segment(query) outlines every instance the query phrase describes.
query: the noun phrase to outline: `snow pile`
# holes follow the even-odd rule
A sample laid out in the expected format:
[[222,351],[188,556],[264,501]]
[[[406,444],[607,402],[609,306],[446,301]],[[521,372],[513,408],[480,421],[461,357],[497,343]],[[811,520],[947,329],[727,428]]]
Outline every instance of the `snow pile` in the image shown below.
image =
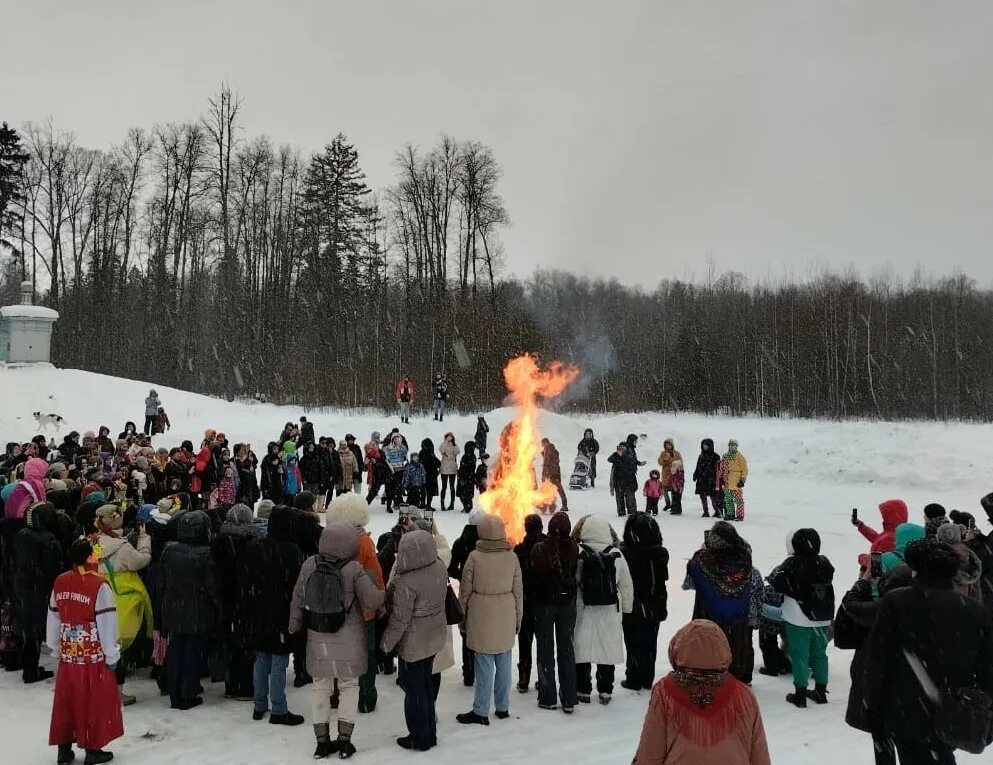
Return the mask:
[[[543,411],[538,427],[559,447],[566,475],[584,429],[592,426],[601,445],[600,472],[603,480],[594,491],[570,493],[573,518],[592,512],[607,515],[621,532],[607,487],[606,455],[629,433],[648,435],[639,446],[644,481],[666,437],[673,437],[691,471],[701,438],[712,437],[721,448],[730,437],[738,439],[751,468],[746,494],[746,521],[738,529],[753,546],[756,566],[765,574],[784,558],[787,532],[803,525],[816,527],[838,572],[835,585],[839,599],[857,574],[856,555],[869,547],[849,524],[851,508],[860,508],[860,517],[878,528],[877,503],[892,497],[904,497],[919,522],[924,504],[934,501],[979,515],[978,498],[993,489],[993,435],[988,426],[965,424],[831,422],[645,413],[577,418]],[[94,430],[105,423],[116,436],[127,419],[142,424],[144,398],[152,386],[159,392],[174,429],[154,444],[170,446],[188,438],[198,445],[207,426],[226,433],[232,442],[249,441],[260,455],[286,423],[306,414],[319,434],[339,439],[352,432],[362,444],[374,430],[385,434],[399,418],[369,411],[307,410],[248,402],[229,402],[147,383],[70,370],[0,367],[0,439],[25,440],[35,432],[34,411],[58,413],[66,419],[56,441],[71,430]],[[523,754],[595,763],[628,763],[635,747],[649,696],[616,688],[611,706],[580,707],[572,718],[536,709],[536,694],[512,695],[510,721],[493,720],[489,728],[457,726],[453,715],[470,708],[472,695],[455,668],[444,675],[438,708],[440,746],[431,752],[434,763],[519,763]],[[222,685],[208,686],[204,706],[195,715],[172,711],[150,680],[128,681],[140,703],[125,710],[126,737],[112,746],[122,761],[153,764],[175,762],[182,752],[195,751],[202,765],[248,760],[259,765],[309,760],[313,745],[310,727],[288,730],[250,721],[251,705],[224,700]],[[873,763],[871,739],[843,724],[850,654],[831,648],[830,704],[798,711],[784,703],[792,681],[755,675],[753,687],[763,710],[773,763],[845,762],[852,765]],[[6,726],[22,735],[6,737],[5,755],[18,762],[40,762],[55,757],[46,747],[51,688],[21,685],[17,674],[0,675],[0,699]],[[657,676],[669,671],[666,649],[674,631],[691,617],[692,595],[679,590],[687,558],[700,546],[706,522],[688,483],[682,518],[659,517],[671,557],[669,619],[662,627]],[[412,756],[398,749],[392,739],[404,733],[402,695],[391,677],[379,677],[380,704],[375,714],[359,716],[355,739],[362,761],[405,764]],[[416,414],[404,431],[413,446],[428,436],[438,445],[449,429],[461,444],[474,436],[477,412],[436,421]],[[451,543],[461,531],[465,515],[438,512],[435,519]],[[488,414],[491,451],[512,410],[500,408]],[[309,716],[311,689],[290,690],[290,709]],[[387,530],[394,519],[376,503],[370,530],[375,535]],[[960,762],[982,761],[962,754]]]

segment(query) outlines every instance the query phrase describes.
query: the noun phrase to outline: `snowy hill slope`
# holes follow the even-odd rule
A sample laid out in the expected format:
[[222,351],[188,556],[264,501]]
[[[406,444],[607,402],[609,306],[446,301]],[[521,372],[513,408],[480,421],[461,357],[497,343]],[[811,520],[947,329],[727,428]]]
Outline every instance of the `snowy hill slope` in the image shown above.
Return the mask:
[[[739,530],[753,546],[756,565],[764,574],[783,559],[786,533],[800,526],[816,526],[837,569],[836,588],[839,598],[857,574],[855,557],[868,546],[848,522],[853,506],[864,520],[878,525],[877,503],[894,496],[905,498],[919,522],[923,505],[931,500],[978,514],[978,498],[993,488],[993,432],[988,426],[967,424],[894,423],[842,423],[646,413],[581,418],[543,412],[539,422],[542,433],[558,445],[567,473],[584,428],[593,427],[602,446],[601,475],[606,478],[605,456],[629,433],[648,434],[639,450],[645,479],[666,437],[673,437],[690,469],[695,463],[700,438],[713,437],[719,445],[737,437],[751,468],[746,494],[747,518]],[[247,441],[260,453],[286,422],[307,414],[318,434],[340,438],[350,431],[364,444],[373,429],[384,433],[399,423],[396,417],[368,411],[306,410],[247,402],[229,402],[156,385],[72,370],[0,367],[0,439],[25,440],[35,432],[34,411],[55,412],[66,418],[58,440],[72,428],[82,432],[106,423],[115,436],[128,418],[141,425],[144,396],[155,386],[172,420],[173,430],[155,444],[169,446],[188,438],[198,444],[206,426],[225,432],[232,442]],[[432,751],[432,762],[463,764],[467,762],[520,763],[521,755],[574,757],[588,763],[630,762],[649,696],[617,689],[610,707],[583,707],[572,717],[536,709],[534,693],[511,697],[512,720],[469,730],[454,723],[454,714],[471,706],[471,689],[463,689],[457,669],[444,674],[438,709],[440,747]],[[128,681],[140,702],[125,711],[126,737],[114,747],[117,754],[134,763],[167,763],[193,748],[204,765],[249,760],[260,765],[310,759],[311,729],[285,730],[251,722],[249,706],[222,699],[220,686],[208,686],[205,705],[193,715],[171,711],[151,681]],[[801,711],[785,706],[789,682],[756,675],[753,687],[762,707],[774,763],[845,762],[866,765],[873,761],[870,738],[843,725],[850,653],[831,650],[831,704]],[[51,688],[22,686],[13,674],[0,675],[0,699],[8,726],[24,734],[6,741],[13,762],[44,762],[55,755],[45,747]],[[657,675],[668,672],[666,649],[673,632],[691,616],[692,596],[679,590],[686,560],[699,545],[708,522],[700,518],[696,498],[688,493],[683,518],[659,517],[670,556],[670,618],[662,627]],[[391,737],[403,734],[402,696],[391,678],[379,678],[380,706],[374,715],[359,717],[355,740],[362,758],[383,763],[407,762],[410,755],[397,749]],[[476,412],[434,423],[429,415],[416,417],[403,429],[412,445],[429,436],[438,444],[448,429],[462,442],[473,436]],[[569,494],[574,519],[592,511],[609,517],[621,533],[605,481],[593,491]],[[460,533],[465,517],[459,513],[436,513],[439,526],[451,542]],[[502,408],[488,414],[491,449],[512,412]],[[290,689],[290,708],[309,716],[310,691]],[[388,529],[392,520],[376,503],[370,530],[376,535]],[[963,756],[961,762],[984,761]]]

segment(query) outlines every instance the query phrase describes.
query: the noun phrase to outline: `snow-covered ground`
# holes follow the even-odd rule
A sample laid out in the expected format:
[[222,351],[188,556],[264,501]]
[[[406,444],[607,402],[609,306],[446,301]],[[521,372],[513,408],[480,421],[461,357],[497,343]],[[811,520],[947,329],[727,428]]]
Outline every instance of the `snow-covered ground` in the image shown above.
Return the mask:
[[[977,513],[979,497],[993,489],[993,433],[988,426],[967,424],[834,422],[641,413],[591,417],[569,417],[545,412],[540,419],[541,432],[557,444],[567,473],[584,428],[593,427],[605,454],[629,433],[648,434],[638,452],[653,464],[665,437],[672,437],[692,468],[701,438],[712,437],[720,444],[737,437],[751,467],[746,496],[747,518],[739,530],[753,547],[756,566],[764,573],[784,558],[786,533],[800,526],[816,527],[837,570],[836,591],[839,598],[857,574],[856,556],[868,546],[848,522],[853,506],[868,523],[878,525],[877,503],[894,496],[906,499],[917,522],[929,501]],[[174,429],[156,444],[171,445],[189,437],[197,445],[206,426],[225,432],[232,442],[249,441],[260,454],[286,422],[307,414],[319,434],[340,438],[350,431],[364,444],[372,430],[385,432],[398,423],[397,417],[369,412],[311,410],[220,400],[141,382],[54,368],[0,368],[0,439],[25,440],[35,432],[34,411],[58,413],[66,418],[58,440],[72,428],[82,432],[106,423],[115,435],[129,418],[142,425],[143,400],[150,387],[157,387]],[[438,707],[440,745],[429,757],[436,763],[517,763],[549,756],[590,764],[630,762],[649,697],[617,688],[611,706],[581,706],[573,717],[537,709],[535,694],[512,694],[510,721],[492,720],[489,728],[458,726],[453,715],[470,708],[472,695],[455,668],[444,675]],[[258,765],[309,760],[314,745],[310,726],[288,729],[251,721],[251,705],[223,699],[222,685],[207,686],[204,706],[190,713],[172,711],[149,679],[128,681],[139,702],[125,710],[126,737],[111,747],[123,762],[158,764],[193,757],[202,764],[248,762]],[[859,765],[873,763],[871,740],[843,724],[850,654],[831,648],[830,704],[797,711],[783,701],[791,681],[755,675],[753,689],[762,707],[773,763],[791,765],[834,762]],[[0,703],[4,762],[29,763],[54,761],[54,750],[46,747],[52,685],[23,687],[18,675],[0,673]],[[669,671],[666,651],[671,635],[691,616],[692,596],[680,590],[685,561],[700,544],[708,521],[701,519],[696,498],[688,493],[682,518],[659,517],[671,559],[668,621],[662,627],[657,674]],[[355,734],[359,762],[398,763],[417,757],[397,748],[393,737],[404,734],[401,694],[391,678],[379,678],[380,704],[374,715],[360,716]],[[451,429],[460,442],[473,437],[474,413],[435,424],[429,415],[416,417],[404,430],[412,444],[430,436],[438,445],[444,432]],[[594,490],[570,494],[573,518],[593,512],[618,521],[605,482]],[[450,542],[460,533],[465,515],[439,512],[435,517]],[[310,717],[310,689],[289,690],[290,709]],[[393,519],[376,503],[370,530],[376,535],[388,529]],[[488,414],[492,443],[512,412],[503,408]],[[961,755],[960,762],[983,762],[984,758]]]

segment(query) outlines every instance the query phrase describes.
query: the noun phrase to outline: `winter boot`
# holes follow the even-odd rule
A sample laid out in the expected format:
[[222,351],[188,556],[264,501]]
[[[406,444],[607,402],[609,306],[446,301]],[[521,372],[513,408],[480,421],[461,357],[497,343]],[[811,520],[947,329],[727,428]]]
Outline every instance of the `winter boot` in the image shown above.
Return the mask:
[[119,686],[119,692],[120,702],[122,706],[128,706],[136,704],[136,697],[130,694],[128,694],[124,691],[123,686]]
[[285,714],[279,715],[270,714],[269,723],[274,725],[297,726],[304,723],[304,717],[287,711]]
[[805,687],[795,686],[795,692],[787,695],[786,700],[798,708],[806,708],[807,704],[807,696],[808,692]]
[[612,696],[608,693],[599,693],[599,703],[606,706],[610,703]]
[[578,702],[584,704],[591,704],[591,695],[586,693],[578,693],[577,696]]
[[58,744],[57,765],[67,765],[75,760],[75,753],[71,742],[69,743]]
[[477,715],[473,710],[466,713],[458,714],[456,717],[457,722],[464,725],[475,724],[486,726],[490,725],[488,717]]
[[528,671],[526,674],[523,668],[519,668],[519,681],[517,685],[517,689],[519,693],[524,694],[528,693],[530,688],[529,675],[530,677],[530,667],[528,667]]
[[37,667],[32,670],[28,670],[26,669],[22,671],[22,680],[24,684],[31,684],[43,681],[53,677],[54,673],[41,667]]
[[330,741],[330,731],[329,724],[314,724],[314,728],[317,745],[314,754],[314,759],[325,759],[338,751],[336,742]]
[[84,765],[101,765],[112,760],[114,756],[112,752],[96,749],[98,750],[86,750],[86,754],[84,760]]
[[294,679],[294,688],[300,688],[309,685],[313,683],[313,679],[307,671],[296,672]]
[[626,680],[621,681],[620,686],[624,689],[637,692],[642,690],[641,685],[632,681]]
[[495,713],[496,718],[502,720],[509,719],[510,715],[509,710],[496,710]]
[[825,684],[816,683],[814,691],[808,691],[807,695],[810,700],[817,704],[828,704],[827,694],[828,692]]
[[353,723],[338,720],[338,738],[336,742],[337,751],[340,759],[349,759],[356,753],[356,749],[351,742],[351,737],[355,727]]

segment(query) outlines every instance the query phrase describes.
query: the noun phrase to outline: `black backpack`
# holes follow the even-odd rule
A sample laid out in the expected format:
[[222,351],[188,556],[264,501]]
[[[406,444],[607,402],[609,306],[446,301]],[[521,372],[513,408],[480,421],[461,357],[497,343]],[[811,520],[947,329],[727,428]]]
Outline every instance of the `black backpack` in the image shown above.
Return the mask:
[[348,613],[353,604],[345,605],[345,590],[342,569],[343,564],[322,555],[318,555],[316,569],[305,586],[304,599],[305,625],[307,629],[322,633],[337,633],[344,624]]
[[582,594],[584,604],[592,606],[619,605],[616,580],[615,563],[620,554],[613,545],[606,547],[602,552],[597,552],[585,544],[581,544],[582,553],[581,558],[583,563],[580,577],[579,588]]

